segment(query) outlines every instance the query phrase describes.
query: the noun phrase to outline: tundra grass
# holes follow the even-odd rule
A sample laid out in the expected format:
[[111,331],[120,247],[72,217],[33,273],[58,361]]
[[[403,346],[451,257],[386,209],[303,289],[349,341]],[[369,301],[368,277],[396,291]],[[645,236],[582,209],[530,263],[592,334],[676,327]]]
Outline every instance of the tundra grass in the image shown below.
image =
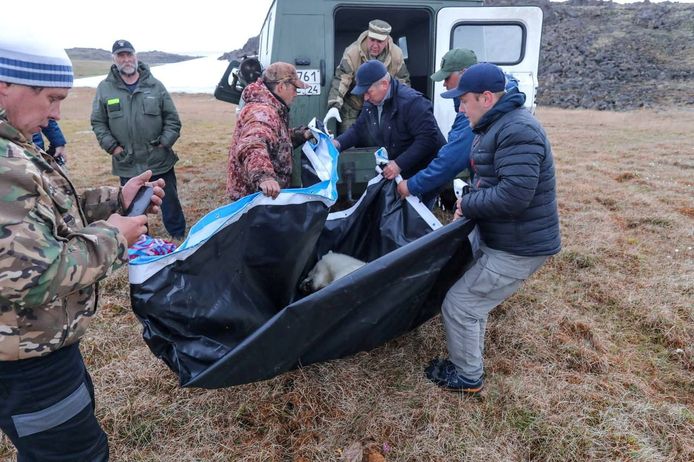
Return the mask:
[[[591,460],[694,461],[694,140],[690,132],[694,119],[694,111],[671,110],[618,113],[540,108],[537,114],[547,130],[556,158],[563,248],[511,298],[491,313],[486,344],[487,388],[479,400],[441,391],[424,378],[423,369],[432,357],[446,355],[445,337],[440,317],[372,351],[290,372],[266,381],[219,390],[180,389],[175,375],[150,353],[141,338],[141,328],[130,309],[126,269],[120,270],[104,281],[100,312],[81,345],[95,384],[98,417],[109,436],[113,461],[396,461],[507,460],[578,461]],[[203,95],[173,95],[185,127],[176,148],[181,160],[177,166],[180,194],[189,224],[223,203],[227,151],[234,123],[234,107]],[[64,104],[61,125],[66,130],[70,173],[79,187],[95,184],[118,184],[110,172],[109,157],[99,149],[88,123],[93,89],[74,89]],[[0,438],[0,460],[15,457],[8,441]],[[154,219],[153,232],[163,234],[160,220]]]

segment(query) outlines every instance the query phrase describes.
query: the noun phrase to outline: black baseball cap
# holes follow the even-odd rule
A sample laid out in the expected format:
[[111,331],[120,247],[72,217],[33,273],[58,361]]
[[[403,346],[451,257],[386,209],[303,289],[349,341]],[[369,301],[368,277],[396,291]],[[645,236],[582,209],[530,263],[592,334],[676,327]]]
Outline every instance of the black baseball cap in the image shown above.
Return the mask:
[[125,40],[116,40],[112,47],[112,54],[116,54],[122,52],[126,52],[135,53],[135,49],[129,41]]

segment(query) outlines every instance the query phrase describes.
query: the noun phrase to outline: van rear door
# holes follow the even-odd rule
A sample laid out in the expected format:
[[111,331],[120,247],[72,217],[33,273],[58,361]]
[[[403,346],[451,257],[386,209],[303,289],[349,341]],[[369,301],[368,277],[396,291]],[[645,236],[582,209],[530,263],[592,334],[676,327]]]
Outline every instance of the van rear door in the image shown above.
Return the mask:
[[[519,80],[519,88],[527,95],[525,106],[534,111],[535,95],[538,84],[537,78],[543,13],[539,7],[446,7],[438,11],[436,28],[435,61],[437,71],[445,53],[454,48],[468,48],[475,52],[479,62],[491,62],[498,65]],[[452,100],[442,99],[440,95],[445,89],[442,82],[436,82],[434,88],[434,113],[443,133],[447,135],[455,117]]]

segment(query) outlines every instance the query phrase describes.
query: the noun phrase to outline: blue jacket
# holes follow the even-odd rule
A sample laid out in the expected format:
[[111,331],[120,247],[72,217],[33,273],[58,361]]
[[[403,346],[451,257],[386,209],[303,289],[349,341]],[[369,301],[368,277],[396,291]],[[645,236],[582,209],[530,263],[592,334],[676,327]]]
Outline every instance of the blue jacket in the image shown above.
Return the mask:
[[67,144],[63,134],[56,121],[52,119],[49,119],[48,126],[44,128],[39,132],[32,135],[32,142],[42,150],[46,151],[42,133],[45,135],[49,142],[49,146],[56,147],[64,146]]
[[357,120],[348,130],[337,138],[342,150],[355,146],[377,146],[387,148],[389,159],[396,161],[404,178],[408,178],[427,165],[446,141],[439,129],[434,116],[431,103],[418,92],[402,84],[396,79],[391,79],[391,95],[384,101],[380,127],[378,121],[378,108],[369,102],[365,103]]
[[504,96],[481,119],[472,131],[476,134],[471,155],[471,165],[474,172],[474,179],[471,192],[463,197],[461,202],[463,215],[476,221],[479,226],[481,238],[491,248],[523,256],[552,255],[558,253],[561,247],[556,191],[555,171],[551,146],[541,125],[522,105],[524,101],[524,93],[510,93]]
[[463,113],[458,113],[448,136],[448,143],[441,148],[436,156],[425,169],[419,171],[407,181],[407,186],[411,195],[421,197],[439,189],[444,184],[453,180],[458,173],[469,167],[469,158],[473,137],[467,116]]
[[[447,183],[449,183],[462,171],[469,168],[469,157],[474,135],[465,114],[459,112],[460,98],[454,98],[454,107],[457,114],[448,136],[448,143],[442,147],[436,156],[426,168],[418,172],[408,180],[407,184],[410,194],[421,198],[437,191]],[[507,80],[506,91],[510,93],[518,91],[518,80],[506,73]]]

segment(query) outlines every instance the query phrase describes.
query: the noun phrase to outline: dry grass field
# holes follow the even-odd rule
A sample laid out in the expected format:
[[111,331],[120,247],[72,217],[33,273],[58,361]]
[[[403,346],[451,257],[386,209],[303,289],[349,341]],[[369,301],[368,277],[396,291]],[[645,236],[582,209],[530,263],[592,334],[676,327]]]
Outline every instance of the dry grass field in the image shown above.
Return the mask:
[[111,61],[97,60],[81,60],[77,59],[73,61],[73,67],[75,74],[75,78],[79,78],[100,75],[104,75],[108,73],[110,68],[113,63]]
[[[658,461],[694,461],[694,176],[694,111],[681,109],[619,113],[540,108],[537,113],[547,130],[556,155],[563,249],[515,295],[493,312],[488,327],[486,352],[487,388],[481,398],[468,398],[442,391],[425,379],[422,372],[431,357],[445,355],[445,336],[439,316],[412,332],[368,353],[303,368],[263,382],[218,390],[180,389],[175,375],[151,354],[141,338],[141,328],[130,308],[126,268],[105,280],[99,313],[81,346],[96,386],[98,417],[109,436],[113,461],[497,461],[580,461],[591,460]],[[208,211],[224,203],[226,152],[233,127],[234,107],[205,95],[174,95],[185,128],[176,147],[181,157],[177,170],[183,204],[190,226]],[[88,124],[93,89],[75,89],[65,102],[61,124],[68,138],[69,171],[79,188],[94,184],[115,184],[107,155],[100,151]],[[5,438],[0,439],[0,460],[13,460],[13,450]],[[160,222],[155,219],[154,234],[163,232]]]

